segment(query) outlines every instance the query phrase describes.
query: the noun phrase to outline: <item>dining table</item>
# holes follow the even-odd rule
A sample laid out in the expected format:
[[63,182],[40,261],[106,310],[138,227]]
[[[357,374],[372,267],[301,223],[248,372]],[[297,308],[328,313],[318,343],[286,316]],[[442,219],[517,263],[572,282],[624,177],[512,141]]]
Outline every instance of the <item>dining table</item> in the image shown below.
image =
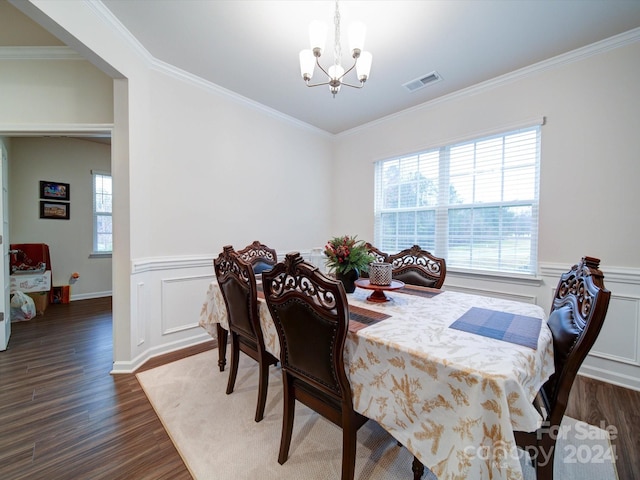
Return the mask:
[[[366,301],[372,291],[361,288],[347,295],[350,315],[350,324],[344,351],[345,366],[351,385],[355,410],[378,423],[440,479],[522,479],[523,475],[519,459],[523,454],[515,445],[514,430],[533,431],[540,427],[542,418],[532,403],[541,386],[554,372],[553,343],[543,307],[510,299],[406,285],[402,288],[386,292],[387,302]],[[225,302],[215,278],[209,285],[198,323],[218,340],[220,370],[224,369],[228,323]],[[277,332],[258,282],[259,317],[267,350],[279,359],[280,347]]]

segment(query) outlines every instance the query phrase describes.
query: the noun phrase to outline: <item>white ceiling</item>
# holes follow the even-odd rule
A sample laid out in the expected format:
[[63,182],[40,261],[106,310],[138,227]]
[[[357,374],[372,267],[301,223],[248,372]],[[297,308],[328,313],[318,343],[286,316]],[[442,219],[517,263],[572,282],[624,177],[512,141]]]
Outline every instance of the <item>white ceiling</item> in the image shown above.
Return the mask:
[[[350,21],[361,20],[367,25],[366,49],[374,54],[370,79],[360,91],[346,87],[333,99],[326,86],[307,88],[299,74],[298,52],[308,46],[308,24],[316,18],[332,26],[335,3],[331,1],[208,0],[102,0],[102,2],[154,57],[262,104],[331,133],[338,133],[439,97],[636,28],[640,27],[640,0],[566,0],[340,1],[345,65],[348,53],[347,27]],[[444,80],[412,93],[405,90],[402,84],[435,70]],[[322,64],[327,66],[333,62],[331,32]],[[313,79],[318,81],[318,69]]]

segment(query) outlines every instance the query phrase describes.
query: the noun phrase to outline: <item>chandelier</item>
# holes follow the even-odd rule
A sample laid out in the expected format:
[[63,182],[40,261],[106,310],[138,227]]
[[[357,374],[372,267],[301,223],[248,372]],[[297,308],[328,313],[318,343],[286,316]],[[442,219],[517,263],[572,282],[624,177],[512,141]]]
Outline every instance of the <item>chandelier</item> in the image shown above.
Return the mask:
[[[363,51],[366,27],[360,21],[350,25],[349,38],[351,54],[354,61],[350,68],[346,70],[340,64],[342,53],[340,39],[340,16],[338,0],[336,0],[334,20],[335,31],[334,52],[334,63],[326,71],[319,62],[325,46],[327,27],[324,23],[317,21],[312,22],[309,28],[309,36],[311,49],[302,50],[299,54],[301,74],[303,79],[308,87],[314,87],[324,85],[329,85],[329,89],[334,98],[340,90],[342,85],[355,88],[362,88],[369,76],[371,67],[372,59],[371,53]],[[316,64],[327,77],[327,81],[314,84],[310,83]],[[356,68],[356,74],[359,85],[350,84],[344,81],[345,76]]]

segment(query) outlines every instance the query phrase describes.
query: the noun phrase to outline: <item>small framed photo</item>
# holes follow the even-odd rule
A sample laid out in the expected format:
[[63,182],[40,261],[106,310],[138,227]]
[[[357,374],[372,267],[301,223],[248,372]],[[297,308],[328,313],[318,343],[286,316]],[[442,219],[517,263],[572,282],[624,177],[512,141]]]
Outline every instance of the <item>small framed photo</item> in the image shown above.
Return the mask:
[[68,220],[70,217],[70,203],[47,201],[40,201],[40,219],[63,219]]
[[46,181],[40,181],[40,199],[46,199],[66,201],[70,200],[70,185],[67,183],[54,182]]

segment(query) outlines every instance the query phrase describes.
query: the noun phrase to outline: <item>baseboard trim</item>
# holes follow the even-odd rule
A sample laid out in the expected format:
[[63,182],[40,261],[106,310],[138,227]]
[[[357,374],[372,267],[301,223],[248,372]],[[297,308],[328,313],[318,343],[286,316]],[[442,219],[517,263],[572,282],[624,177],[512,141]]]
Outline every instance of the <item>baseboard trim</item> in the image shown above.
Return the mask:
[[202,333],[185,339],[153,347],[139,355],[131,361],[122,362],[118,361],[114,362],[111,374],[130,374],[134,373],[143,365],[147,362],[157,357],[178,351],[186,348],[195,346],[204,343],[209,342],[213,339],[209,334],[203,331]]
[[621,387],[637,391],[640,391],[640,379],[630,376],[591,366],[583,365],[580,369],[579,374],[585,377],[611,384]]
[[72,294],[70,297],[70,301],[74,301],[81,300],[91,299],[107,297],[111,297],[112,295],[112,291],[106,291],[104,292],[96,292],[81,294]]

